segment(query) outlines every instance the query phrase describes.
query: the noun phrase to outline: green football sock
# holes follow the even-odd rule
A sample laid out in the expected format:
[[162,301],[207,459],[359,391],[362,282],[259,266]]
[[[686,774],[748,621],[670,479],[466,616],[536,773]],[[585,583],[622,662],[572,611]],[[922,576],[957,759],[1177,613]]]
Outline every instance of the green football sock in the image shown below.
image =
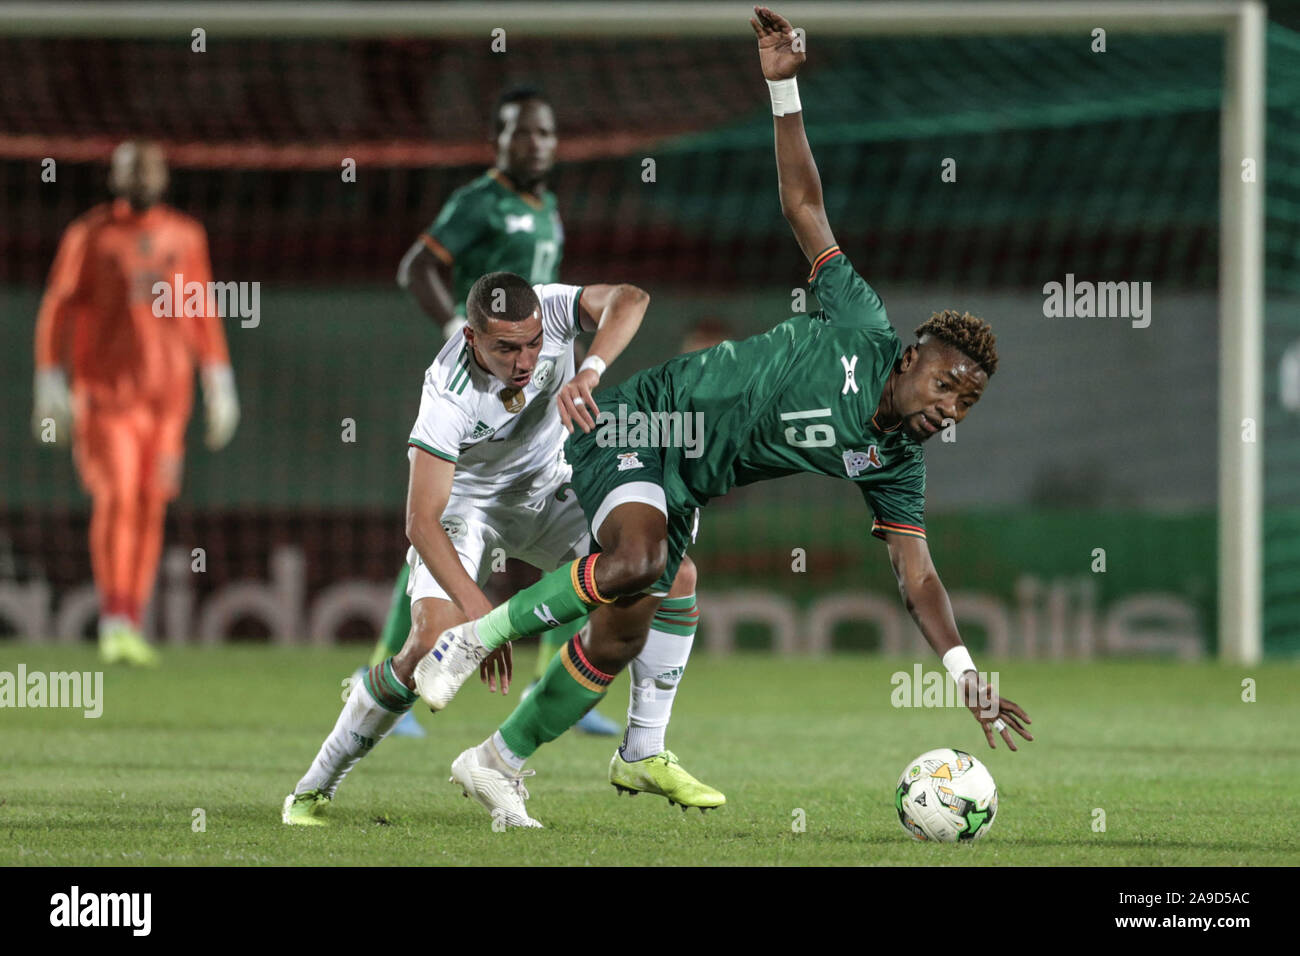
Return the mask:
[[520,758],[528,758],[544,743],[554,740],[575,723],[603,697],[613,676],[599,671],[588,662],[576,636],[568,641],[551,659],[544,676],[528,697],[520,703],[498,730],[511,751]]
[[406,593],[410,570],[409,565],[403,564],[394,587],[389,610],[382,632],[370,659],[370,666],[376,665],[400,652],[410,632],[412,623],[411,619],[410,600]]
[[574,622],[588,613],[591,608],[612,601],[601,596],[596,588],[594,576],[595,561],[600,556],[596,554],[580,558],[545,575],[535,584],[519,592],[478,620],[476,635],[489,652],[510,641]]
[[545,674],[550,661],[569,639],[582,629],[586,623],[585,617],[573,622],[547,631],[540,635],[538,653],[535,674],[535,680],[540,680]]

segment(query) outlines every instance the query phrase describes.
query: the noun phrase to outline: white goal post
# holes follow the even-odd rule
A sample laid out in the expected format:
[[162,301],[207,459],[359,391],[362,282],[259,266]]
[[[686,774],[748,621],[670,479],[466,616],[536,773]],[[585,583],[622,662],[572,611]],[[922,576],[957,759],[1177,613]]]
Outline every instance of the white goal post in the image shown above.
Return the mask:
[[[1262,435],[1263,400],[1262,367],[1264,264],[1265,6],[1257,0],[1209,0],[1205,2],[927,2],[786,3],[780,10],[809,33],[864,36],[1087,33],[1097,27],[1153,33],[1222,34],[1225,40],[1225,82],[1221,120],[1220,193],[1220,287],[1218,562],[1218,634],[1221,657],[1235,663],[1255,663],[1262,655],[1262,451],[1260,442],[1243,440],[1244,422],[1251,420]],[[614,35],[715,36],[739,40],[749,37],[749,4],[716,2],[524,3],[410,3],[270,2],[229,3],[70,2],[20,3],[0,5],[0,36],[176,37],[200,27],[213,36],[363,36],[488,37],[501,26],[530,35],[610,36]],[[1257,173],[1251,182],[1242,182],[1242,162],[1253,159]]]

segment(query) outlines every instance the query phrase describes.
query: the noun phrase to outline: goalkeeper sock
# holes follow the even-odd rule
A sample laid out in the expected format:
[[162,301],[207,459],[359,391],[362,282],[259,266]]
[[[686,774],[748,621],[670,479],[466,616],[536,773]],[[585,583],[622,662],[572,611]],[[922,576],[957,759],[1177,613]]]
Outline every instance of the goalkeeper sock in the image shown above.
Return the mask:
[[542,680],[499,728],[499,734],[512,755],[521,760],[529,758],[541,745],[558,737],[602,699],[614,675],[606,674],[590,665],[580,644],[579,637],[575,636],[568,641],[552,659]]
[[294,790],[295,795],[317,789],[332,798],[342,780],[361,758],[389,733],[418,698],[416,693],[405,688],[395,676],[390,659],[369,669],[361,681],[355,682],[335,726],[321,747],[307,774],[299,781]]
[[671,716],[672,705],[692,647],[699,617],[695,595],[685,597],[665,599],[654,616],[646,643],[640,653],[631,663],[631,683],[627,730],[620,750],[625,761],[637,761],[665,751],[665,732]]
[[547,631],[540,635],[535,675],[535,680],[540,680],[544,675],[551,660],[569,638],[580,632],[586,623],[587,618],[583,617],[574,622]]
[[369,662],[372,667],[399,653],[404,645],[411,629],[411,603],[407,593],[410,570],[409,564],[403,564],[396,581],[391,600],[389,611],[378,641]]
[[517,593],[504,604],[499,605],[476,622],[474,630],[480,642],[490,651],[510,641],[576,621],[597,605],[610,603],[615,599],[603,597],[596,588],[594,570],[599,553],[580,558],[545,575],[535,584]]

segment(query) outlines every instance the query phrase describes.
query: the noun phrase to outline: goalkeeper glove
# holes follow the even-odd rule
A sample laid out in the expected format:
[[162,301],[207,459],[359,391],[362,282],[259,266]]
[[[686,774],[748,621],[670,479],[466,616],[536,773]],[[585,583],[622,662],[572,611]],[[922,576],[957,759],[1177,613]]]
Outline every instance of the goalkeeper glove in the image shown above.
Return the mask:
[[46,441],[45,430],[46,422],[51,421],[54,427],[53,439],[57,444],[59,432],[70,428],[72,415],[68,384],[63,369],[56,365],[43,369],[38,369],[35,374],[32,425],[34,434],[38,441]]
[[205,443],[209,449],[218,450],[224,447],[232,438],[239,420],[239,406],[231,367],[225,364],[204,366],[201,374],[205,407],[206,429]]

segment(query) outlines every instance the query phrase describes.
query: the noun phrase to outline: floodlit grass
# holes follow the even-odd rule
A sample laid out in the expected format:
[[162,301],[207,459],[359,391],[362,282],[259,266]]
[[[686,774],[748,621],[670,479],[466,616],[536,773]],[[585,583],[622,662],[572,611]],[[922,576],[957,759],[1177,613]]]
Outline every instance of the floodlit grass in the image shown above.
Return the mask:
[[[238,648],[164,650],[164,667],[152,672],[111,669],[105,673],[103,717],[85,720],[80,711],[4,708],[0,719],[0,865],[331,865],[335,864],[622,865],[1272,865],[1300,863],[1295,787],[1300,775],[1298,668],[1282,663],[1244,669],[1215,664],[979,662],[1001,673],[1001,690],[1029,710],[1037,740],[1016,753],[988,749],[970,713],[963,710],[893,708],[889,675],[913,663],[863,656],[799,659],[756,655],[691,660],[667,740],[687,768],[726,793],[728,804],[707,815],[677,810],[654,796],[619,797],[605,779],[614,741],[567,734],[534,756],[529,809],[546,830],[493,832],[487,813],[447,781],[455,754],[489,734],[517,700],[517,689],[505,700],[472,683],[441,715],[420,714],[428,739],[387,738],[345,781],[328,812],[330,827],[289,829],[279,822],[280,803],[303,773],[339,713],[341,682],[365,656],[365,649]],[[893,784],[908,760],[941,745],[968,750],[986,762],[999,785],[1000,809],[989,836],[969,846],[915,844],[902,830],[893,807]],[[0,653],[0,671],[99,670],[93,650],[8,645]],[[621,676],[601,709],[616,716],[627,698],[626,676]],[[1256,679],[1258,702],[1241,701],[1243,677]],[[531,655],[519,653],[519,678],[531,673]],[[1094,831],[1094,809],[1105,810],[1105,832]],[[193,829],[196,808],[206,816],[202,832]]]

